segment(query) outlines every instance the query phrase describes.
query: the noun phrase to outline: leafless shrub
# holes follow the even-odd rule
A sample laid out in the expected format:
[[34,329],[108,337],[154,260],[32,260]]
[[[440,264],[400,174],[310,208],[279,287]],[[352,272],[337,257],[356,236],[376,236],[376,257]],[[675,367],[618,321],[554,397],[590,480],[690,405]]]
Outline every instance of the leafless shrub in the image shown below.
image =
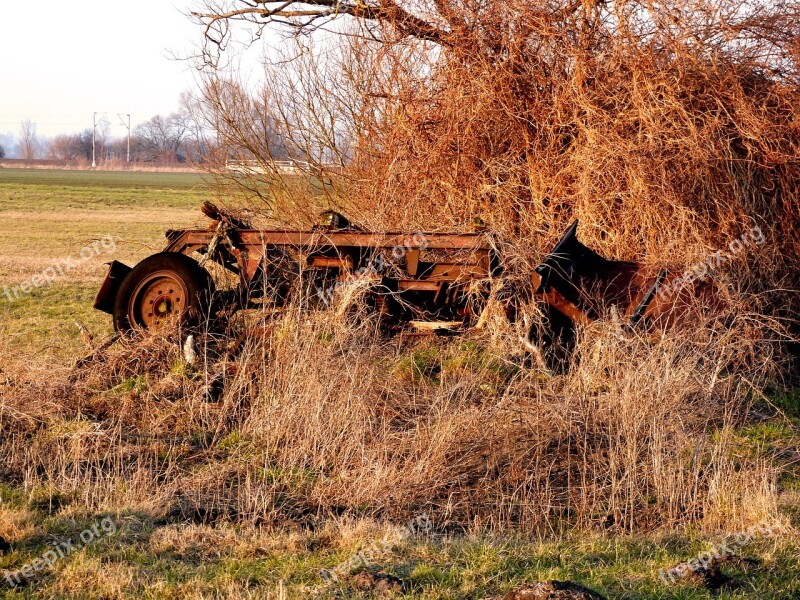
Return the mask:
[[[471,8],[459,3],[321,2],[299,15],[297,3],[268,3],[251,10],[242,2],[220,2],[197,14],[209,27],[209,48],[218,49],[242,19],[257,29],[282,26],[302,35],[286,42],[283,54],[268,56],[262,85],[238,83],[234,72],[210,69],[203,99],[226,156],[259,161],[271,191],[265,192],[263,175],[230,176],[249,198],[267,198],[270,214],[284,224],[306,223],[321,205],[344,209],[358,221],[376,229],[465,229],[479,218],[512,242],[511,263],[531,264],[556,241],[571,220],[580,218],[582,240],[606,256],[686,269],[758,224],[768,239],[758,253],[743,254],[730,269],[737,289],[755,294],[799,288],[796,261],[800,133],[795,115],[798,97],[797,7],[790,3],[769,4],[737,0],[675,2],[571,3],[488,2]],[[315,190],[274,176],[275,138],[289,156],[311,163],[315,179],[331,182]],[[774,294],[766,298],[749,295],[746,300],[754,310],[792,304]],[[335,31],[321,40],[313,34],[322,27]]]

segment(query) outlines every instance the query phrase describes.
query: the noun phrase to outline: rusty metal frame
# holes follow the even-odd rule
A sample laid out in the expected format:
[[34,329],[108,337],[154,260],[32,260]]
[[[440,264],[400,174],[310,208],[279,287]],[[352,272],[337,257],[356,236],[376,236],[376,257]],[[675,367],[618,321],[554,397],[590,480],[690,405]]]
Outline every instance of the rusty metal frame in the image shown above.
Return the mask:
[[[417,306],[423,311],[434,312],[448,306],[453,310],[464,309],[468,286],[477,279],[487,279],[497,272],[499,262],[494,254],[493,245],[487,234],[471,233],[421,233],[411,234],[400,232],[377,233],[360,231],[348,226],[346,230],[321,227],[309,231],[263,230],[251,228],[226,218],[213,207],[204,207],[204,211],[216,217],[208,228],[167,231],[168,242],[163,251],[190,255],[199,252],[201,267],[210,261],[216,262],[237,275],[239,279],[241,309],[252,299],[249,290],[260,277],[264,279],[266,266],[289,255],[297,257],[302,270],[331,272],[344,281],[366,270],[365,277],[372,279],[379,293],[398,300],[393,308],[396,313],[399,306]],[[404,249],[393,265],[391,274],[370,273],[365,267],[377,254],[399,248]],[[112,313],[115,291],[120,283],[106,279],[94,307]],[[381,309],[394,316],[384,300],[379,302]],[[437,253],[437,259],[432,262],[424,260],[428,253]],[[424,240],[424,247],[420,247],[419,240]]]
[[[214,261],[237,275],[239,280],[238,308],[247,308],[251,300],[250,292],[257,283],[265,287],[274,261],[288,261],[302,270],[333,274],[342,282],[360,273],[372,282],[377,294],[375,307],[381,315],[392,319],[404,317],[406,323],[417,322],[420,313],[427,313],[433,321],[453,322],[454,315],[462,316],[466,327],[473,306],[476,294],[490,295],[492,280],[503,273],[493,238],[485,233],[378,233],[359,230],[343,218],[331,220],[332,226],[321,226],[308,231],[254,229],[250,224],[225,214],[212,205],[205,205],[203,210],[213,220],[207,229],[168,231],[165,252],[201,255],[200,266]],[[533,298],[541,305],[566,317],[570,326],[583,325],[600,318],[612,307],[627,321],[629,327],[668,323],[677,318],[679,304],[684,307],[692,301],[684,296],[667,301],[657,292],[677,276],[664,271],[653,273],[635,263],[606,259],[584,245],[577,238],[576,220],[555,247],[535,269],[531,276]],[[95,308],[112,313],[116,291],[131,268],[114,262],[95,302]],[[363,272],[377,254],[397,248],[404,249],[390,273]],[[406,310],[407,305],[418,310],[417,314]],[[420,235],[424,241],[424,248],[419,247]]]

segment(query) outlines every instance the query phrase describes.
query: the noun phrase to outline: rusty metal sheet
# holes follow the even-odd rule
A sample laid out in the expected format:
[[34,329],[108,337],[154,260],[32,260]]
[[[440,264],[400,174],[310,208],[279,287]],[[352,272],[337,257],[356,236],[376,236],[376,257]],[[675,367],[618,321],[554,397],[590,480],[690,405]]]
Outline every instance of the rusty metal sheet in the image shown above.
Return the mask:
[[113,314],[116,295],[116,291],[124,278],[129,274],[132,268],[116,260],[109,263],[109,270],[94,301],[93,306],[96,309],[109,314]]
[[712,284],[699,282],[667,297],[662,291],[679,275],[663,270],[655,273],[633,262],[613,261],[604,258],[580,242],[577,237],[578,222],[575,221],[554,248],[536,268],[532,278],[535,297],[558,311],[576,324],[584,324],[602,317],[614,306],[632,328],[644,323],[661,328],[671,326],[681,319],[691,308],[702,304],[720,309]]

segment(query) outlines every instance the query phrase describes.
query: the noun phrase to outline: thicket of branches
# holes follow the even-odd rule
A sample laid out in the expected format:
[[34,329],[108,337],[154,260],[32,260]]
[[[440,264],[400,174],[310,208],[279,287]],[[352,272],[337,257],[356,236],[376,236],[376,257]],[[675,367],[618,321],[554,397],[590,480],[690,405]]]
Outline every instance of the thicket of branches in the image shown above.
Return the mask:
[[[575,217],[582,220],[581,237],[608,256],[681,266],[691,265],[758,223],[769,240],[757,256],[748,256],[766,287],[794,287],[799,226],[800,130],[796,116],[800,90],[800,8],[796,3],[747,0],[691,0],[640,2],[462,0],[331,2],[226,2],[206,5],[196,16],[206,25],[206,64],[210,66],[205,105],[219,117],[222,104],[227,145],[268,161],[270,150],[260,143],[267,121],[295,146],[289,152],[320,164],[336,163],[340,204],[377,227],[464,229],[477,217],[535,252],[547,249]],[[294,47],[266,68],[264,87],[254,94],[218,65],[230,39],[263,35],[266,28],[294,35]]]

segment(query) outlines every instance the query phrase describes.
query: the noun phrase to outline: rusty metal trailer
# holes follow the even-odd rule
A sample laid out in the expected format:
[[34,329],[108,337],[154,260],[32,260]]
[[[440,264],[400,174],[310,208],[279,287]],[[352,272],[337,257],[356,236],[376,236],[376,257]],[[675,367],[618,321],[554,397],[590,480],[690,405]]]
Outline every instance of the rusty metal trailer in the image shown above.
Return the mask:
[[[173,317],[191,321],[229,317],[238,310],[268,306],[280,308],[293,300],[318,307],[330,302],[342,284],[360,282],[368,288],[368,301],[388,331],[398,331],[414,324],[428,324],[427,330],[465,330],[476,323],[491,294],[492,283],[503,275],[503,267],[492,236],[484,233],[380,233],[361,231],[335,212],[324,213],[324,222],[308,231],[259,229],[206,203],[203,210],[212,220],[208,228],[167,232],[168,243],[162,252],[149,257],[132,268],[114,261],[96,299],[94,307],[113,315],[116,330],[147,329]],[[649,272],[635,263],[607,260],[578,241],[576,221],[531,275],[530,298],[522,299],[507,294],[501,303],[512,320],[521,300],[533,299],[540,308],[548,330],[548,340],[568,337],[575,326],[601,318],[612,309],[631,326],[669,326],[698,296],[697,288],[675,290],[676,274]],[[206,267],[213,262],[235,278],[236,284],[224,290],[215,290],[215,284]]]

